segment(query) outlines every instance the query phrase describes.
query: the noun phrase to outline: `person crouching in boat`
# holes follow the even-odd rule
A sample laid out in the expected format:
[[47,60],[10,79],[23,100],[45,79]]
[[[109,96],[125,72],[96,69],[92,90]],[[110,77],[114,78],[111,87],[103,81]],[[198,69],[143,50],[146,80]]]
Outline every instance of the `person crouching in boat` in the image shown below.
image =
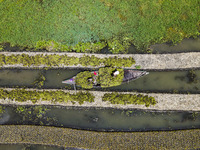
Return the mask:
[[118,74],[119,76],[119,71],[115,70],[117,71],[113,72],[113,76],[116,77]]

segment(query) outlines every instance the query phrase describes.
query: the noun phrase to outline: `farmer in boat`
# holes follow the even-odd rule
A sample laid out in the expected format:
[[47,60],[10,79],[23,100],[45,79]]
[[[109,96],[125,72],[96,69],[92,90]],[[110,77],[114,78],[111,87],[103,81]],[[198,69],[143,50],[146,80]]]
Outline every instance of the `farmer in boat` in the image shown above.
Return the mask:
[[116,77],[118,74],[119,76],[119,71],[115,70],[117,71],[113,72],[113,76]]
[[96,75],[92,78],[94,79],[93,83],[96,85],[97,85],[97,74],[94,70],[94,75]]

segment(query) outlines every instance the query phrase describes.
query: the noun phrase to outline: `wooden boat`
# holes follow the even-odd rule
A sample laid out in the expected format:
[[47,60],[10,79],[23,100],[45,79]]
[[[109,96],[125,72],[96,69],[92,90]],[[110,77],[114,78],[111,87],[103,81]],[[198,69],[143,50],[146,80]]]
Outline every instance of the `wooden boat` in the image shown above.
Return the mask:
[[[131,69],[133,70],[129,69],[129,70],[124,69],[124,76],[123,80],[121,84],[129,82],[137,79],[148,74],[149,74],[149,72],[137,70]],[[62,83],[73,85],[77,84],[76,83],[76,76],[72,77],[72,78],[62,81]],[[93,88],[100,87],[101,87],[101,85],[97,83],[93,83]],[[92,72],[90,73],[97,73],[98,75],[98,71],[94,71]]]

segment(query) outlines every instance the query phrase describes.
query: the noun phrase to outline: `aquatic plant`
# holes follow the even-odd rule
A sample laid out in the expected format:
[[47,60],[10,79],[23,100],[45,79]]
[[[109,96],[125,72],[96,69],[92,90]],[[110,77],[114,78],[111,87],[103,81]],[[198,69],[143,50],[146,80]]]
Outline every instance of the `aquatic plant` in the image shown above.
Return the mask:
[[116,39],[118,38],[113,38],[107,41],[108,45],[109,48],[112,53],[127,53],[128,49],[129,48],[131,44],[129,40],[129,38],[120,38]]
[[46,79],[44,75],[41,73],[40,73],[38,78],[34,80],[36,81],[33,82],[33,86],[39,88],[41,88],[43,86]]
[[[1,114],[5,112],[5,107],[0,105],[0,116],[1,116]],[[1,117],[0,117],[0,118],[1,118]]]
[[99,51],[105,47],[106,47],[106,44],[103,40],[102,42],[98,42],[94,43],[93,42],[81,43],[80,42],[74,46],[72,46],[72,49],[76,52],[82,52],[86,53],[90,52],[94,53]]
[[[139,49],[146,48],[151,44],[156,43],[171,42],[176,43],[180,41],[184,38],[199,36],[199,23],[200,19],[199,4],[198,0],[183,1],[179,0],[168,1],[160,0],[154,0],[150,1],[144,0],[126,0],[122,1],[118,0],[114,2],[111,0],[90,0],[86,1],[80,0],[73,1],[59,0],[60,1],[53,0],[49,1],[41,0],[28,1],[24,0],[19,1],[1,0],[0,3],[0,14],[1,18],[0,25],[0,43],[5,42],[9,42],[14,45],[33,47],[36,45],[38,47],[47,48],[49,51],[54,50],[69,51],[71,46],[78,44],[80,46],[75,46],[74,50],[81,51],[88,51],[88,43],[96,43],[104,41],[108,43],[114,53],[117,53],[126,50],[128,43],[126,39],[128,39]],[[97,50],[92,47],[90,51],[96,52]],[[55,43],[61,43],[64,47]],[[53,44],[48,41],[54,41]]]
[[56,121],[55,123],[56,119],[54,118],[53,118],[45,116],[45,114],[51,109],[49,109],[45,106],[18,106],[14,107],[15,112],[21,116],[21,120],[17,123],[26,124],[28,120],[29,123],[29,121],[34,123],[35,124],[43,125],[44,123],[44,122],[49,125],[52,124],[54,124],[55,126]]
[[[76,84],[82,87],[87,89],[91,89],[93,87],[92,78],[93,77],[92,73],[88,71],[86,71],[78,73],[75,79],[76,80]],[[88,80],[91,79],[91,82]]]
[[85,92],[77,92],[76,94],[72,94],[61,91],[63,90],[51,91],[46,90],[40,91],[32,90],[18,89],[8,90],[4,89],[0,89],[0,99],[5,99],[9,98],[10,100],[14,100],[20,102],[33,101],[31,102],[36,103],[38,100],[54,102],[64,102],[66,103],[70,101],[73,102],[77,102],[80,104],[84,104],[82,103],[86,101],[88,102],[92,102],[94,101],[94,97],[91,93]]
[[104,94],[103,98],[101,99],[104,101],[108,101],[112,104],[120,104],[124,105],[128,104],[145,105],[147,107],[149,107],[151,105],[155,105],[157,102],[154,97],[146,95],[138,94],[120,94],[116,92],[112,92],[114,93],[108,93]]
[[91,66],[95,67],[98,66],[102,66],[125,67],[131,67],[134,63],[135,65],[135,61],[132,57],[126,58],[120,58],[116,57],[102,58],[95,57],[94,55],[90,56],[88,56],[84,55],[84,56],[79,58],[74,56],[70,57],[66,55],[55,55],[57,54],[51,55],[39,54],[32,56],[27,55],[29,54],[25,54],[19,55],[20,54],[14,55],[14,54],[7,56],[9,55],[0,54],[0,66],[7,65],[15,65],[20,64],[26,67],[29,66],[37,66],[44,65],[44,67],[53,67],[66,65],[65,66],[71,65],[75,65],[75,66],[79,64],[83,66]]
[[[106,68],[100,68],[99,71],[99,80],[101,87],[106,87],[117,86],[121,84],[123,80],[124,76],[124,70],[120,68],[104,67]],[[116,71],[119,71],[119,74],[116,76],[115,76],[112,74]]]
[[[91,89],[93,87],[93,83],[94,81],[102,87],[106,87],[117,86],[121,84],[123,80],[124,76],[124,70],[119,68],[105,67],[99,69],[98,74],[96,77],[96,79],[92,78],[95,76],[94,73],[92,73],[88,71],[86,71],[78,73],[75,79],[76,80],[76,84],[82,87],[87,89]],[[119,75],[115,76],[112,74],[116,71],[119,71]]]
[[197,83],[197,76],[194,70],[190,70],[187,75],[188,79],[189,79],[189,83]]

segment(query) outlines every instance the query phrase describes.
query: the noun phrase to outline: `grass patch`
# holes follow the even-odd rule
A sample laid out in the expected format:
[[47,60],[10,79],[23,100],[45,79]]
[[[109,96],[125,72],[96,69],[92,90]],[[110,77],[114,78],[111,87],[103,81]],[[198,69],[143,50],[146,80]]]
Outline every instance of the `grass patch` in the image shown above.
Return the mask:
[[0,43],[7,42],[11,43],[11,45],[15,45],[32,47],[47,48],[50,50],[56,49],[62,51],[69,51],[74,50],[78,52],[96,52],[107,44],[113,53],[125,52],[132,42],[138,49],[144,49],[151,44],[158,43],[168,42],[170,41],[174,43],[180,42],[184,38],[199,36],[200,26],[200,2],[197,0],[154,0],[150,1],[144,0],[91,0],[78,0],[74,1],[70,0],[53,0],[49,1],[45,0],[22,0],[18,1],[10,0],[0,0],[0,25]]

